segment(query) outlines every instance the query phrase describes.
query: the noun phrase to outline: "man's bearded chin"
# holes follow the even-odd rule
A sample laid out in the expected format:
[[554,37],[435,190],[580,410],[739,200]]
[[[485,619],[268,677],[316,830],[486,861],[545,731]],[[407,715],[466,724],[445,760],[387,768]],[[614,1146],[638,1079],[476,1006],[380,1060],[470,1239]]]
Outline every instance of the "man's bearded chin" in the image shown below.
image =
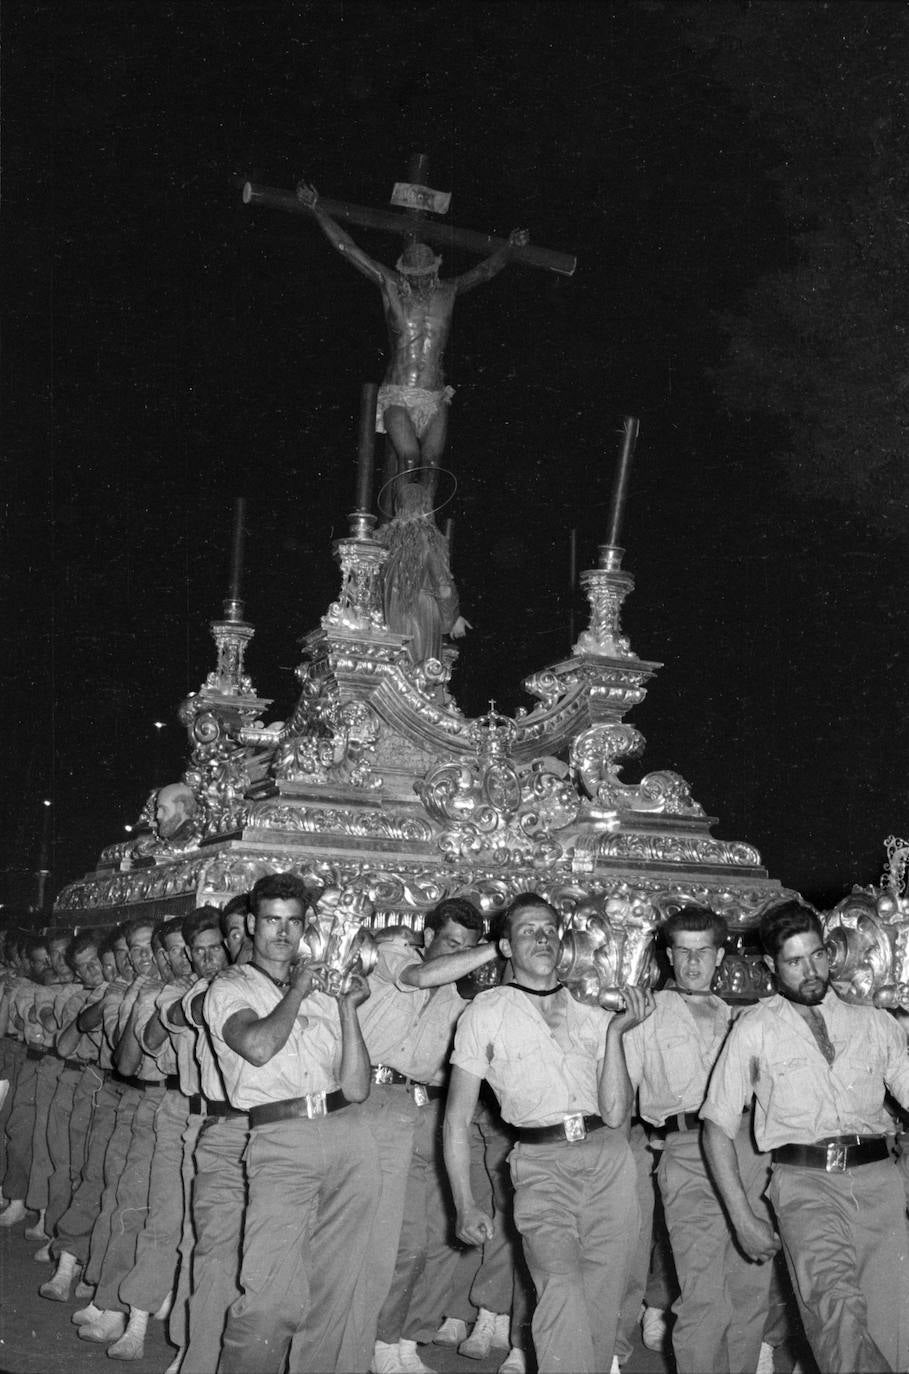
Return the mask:
[[812,1006],[821,1003],[829,988],[829,979],[811,979],[803,981],[797,989],[780,987],[780,992],[786,999],[798,1004]]

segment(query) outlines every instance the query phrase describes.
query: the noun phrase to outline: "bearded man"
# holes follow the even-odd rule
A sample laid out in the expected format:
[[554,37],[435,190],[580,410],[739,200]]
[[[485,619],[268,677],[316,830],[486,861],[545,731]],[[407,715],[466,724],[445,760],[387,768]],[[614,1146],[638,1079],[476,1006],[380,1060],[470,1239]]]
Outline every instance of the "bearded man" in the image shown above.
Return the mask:
[[[904,1031],[890,1014],[873,1007],[843,1003],[830,986],[828,957],[819,920],[814,913],[793,900],[770,910],[760,923],[766,962],[775,975],[778,992],[741,1015],[719,1056],[702,1111],[706,1157],[742,1251],[757,1263],[770,1259],[782,1243],[806,1334],[819,1368],[826,1374],[877,1374],[909,1368],[909,1237],[903,1188],[886,1140],[895,1127],[883,1104],[886,1089],[905,1107],[909,1106],[909,1059]],[[754,1210],[745,1192],[734,1147],[742,1110],[755,1096],[754,1129],[758,1149],[771,1152],[773,1170],[768,1192],[779,1232]]]

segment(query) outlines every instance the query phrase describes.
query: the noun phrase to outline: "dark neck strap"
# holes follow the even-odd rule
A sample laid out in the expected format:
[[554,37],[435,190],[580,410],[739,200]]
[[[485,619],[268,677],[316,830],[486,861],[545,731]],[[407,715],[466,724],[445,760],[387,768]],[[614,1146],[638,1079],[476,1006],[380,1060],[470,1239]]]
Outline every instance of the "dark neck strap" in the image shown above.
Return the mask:
[[290,978],[283,980],[279,980],[252,960],[249,965],[272,982],[277,989],[284,991],[288,990],[290,986]]
[[543,997],[551,995],[561,990],[564,985],[560,983],[551,988],[543,990],[534,989],[515,981],[506,985],[517,989],[529,995],[537,997]]

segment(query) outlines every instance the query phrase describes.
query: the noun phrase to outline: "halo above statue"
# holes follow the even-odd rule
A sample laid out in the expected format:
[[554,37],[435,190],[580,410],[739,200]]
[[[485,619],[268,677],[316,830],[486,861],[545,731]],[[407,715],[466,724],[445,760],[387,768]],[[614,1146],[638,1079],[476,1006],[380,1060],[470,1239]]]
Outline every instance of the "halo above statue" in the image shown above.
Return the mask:
[[[410,481],[416,485],[424,485],[419,480],[422,469],[409,469],[399,473],[384,483],[377,495],[377,507],[381,515],[388,520],[395,516],[393,505],[393,489],[399,484]],[[458,488],[457,478],[451,470],[437,466],[433,471],[437,475],[448,479],[449,490],[431,509],[425,512],[426,517],[435,515],[452,501]]]

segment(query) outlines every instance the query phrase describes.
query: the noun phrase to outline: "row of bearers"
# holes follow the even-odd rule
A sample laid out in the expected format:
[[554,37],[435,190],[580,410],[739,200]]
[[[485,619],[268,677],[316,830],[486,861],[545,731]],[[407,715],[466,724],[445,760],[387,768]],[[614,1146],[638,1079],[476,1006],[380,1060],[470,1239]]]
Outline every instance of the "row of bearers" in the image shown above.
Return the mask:
[[[453,1197],[457,1235],[468,1245],[492,1247],[505,1219],[474,1196],[478,1103],[484,1081],[492,1088],[515,1143],[510,1156],[514,1216],[535,1290],[533,1346],[541,1374],[616,1370],[617,1329],[628,1324],[629,1281],[641,1230],[640,1183],[627,1135],[635,1088],[641,1117],[664,1138],[658,1174],[681,1292],[673,1336],[678,1374],[756,1370],[767,1325],[771,1261],[782,1244],[808,1341],[823,1372],[905,1370],[909,1364],[909,1261],[905,1195],[887,1143],[895,1127],[884,1106],[885,1089],[909,1107],[909,1061],[905,1031],[890,1013],[842,1004],[830,988],[820,927],[810,911],[790,902],[765,916],[761,932],[779,993],[737,1018],[709,991],[727,933],[713,913],[687,907],[664,930],[675,980],[661,994],[625,988],[625,1010],[617,1014],[578,1003],[556,981],[559,915],[536,893],[518,896],[504,915],[499,943],[511,980],[464,1002],[456,982],[496,957],[495,945],[480,942],[482,918],[461,898],[442,903],[428,918],[422,955],[405,939],[384,942],[370,980],[354,974],[340,989],[321,965],[297,961],[308,905],[307,890],[292,876],[261,879],[250,897],[251,960],[220,972],[210,967],[180,993],[178,1013],[156,992],[153,1015],[120,1022],[144,1055],[184,1034],[201,1077],[202,1122],[190,1147],[185,1118],[180,1135],[187,1197],[177,1308],[188,1318],[173,1367],[187,1374],[425,1369],[415,1345],[432,1338],[452,1274],[434,1248]],[[131,1302],[129,1274],[122,1275],[111,1307],[95,1299],[79,1316],[103,1338],[122,1332]],[[144,1233],[157,1229],[152,1185]],[[438,1138],[443,1115],[446,1180],[439,1167]],[[56,1254],[66,1254],[66,1225],[57,1224]],[[523,1354],[515,1348],[502,1368],[522,1370]],[[160,1129],[166,1088],[151,1117]]]

